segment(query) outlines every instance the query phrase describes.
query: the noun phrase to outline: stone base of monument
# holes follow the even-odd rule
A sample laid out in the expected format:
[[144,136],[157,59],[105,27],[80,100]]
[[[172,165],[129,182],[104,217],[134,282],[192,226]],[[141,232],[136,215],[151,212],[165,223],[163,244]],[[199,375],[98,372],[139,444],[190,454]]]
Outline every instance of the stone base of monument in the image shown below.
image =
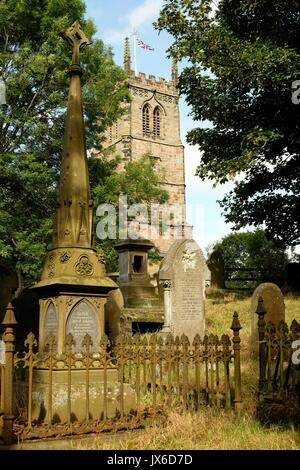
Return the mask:
[[[32,420],[36,420],[40,423],[49,421],[49,370],[34,370],[33,376],[32,395]],[[52,374],[52,423],[64,423],[68,421],[68,371],[55,370]],[[72,370],[72,378],[70,400],[71,398],[71,414],[70,418],[71,422],[76,421],[85,421],[87,412],[86,407],[86,395],[87,391],[86,382],[86,370]],[[104,373],[103,369],[89,371],[89,419],[103,419],[105,407],[104,392]],[[106,395],[106,404],[107,418],[114,418],[120,410],[120,383],[118,380],[118,372],[114,369],[110,369],[105,373],[107,374]],[[136,409],[136,394],[133,388],[129,384],[123,383],[123,392],[124,414],[128,413],[132,410]]]

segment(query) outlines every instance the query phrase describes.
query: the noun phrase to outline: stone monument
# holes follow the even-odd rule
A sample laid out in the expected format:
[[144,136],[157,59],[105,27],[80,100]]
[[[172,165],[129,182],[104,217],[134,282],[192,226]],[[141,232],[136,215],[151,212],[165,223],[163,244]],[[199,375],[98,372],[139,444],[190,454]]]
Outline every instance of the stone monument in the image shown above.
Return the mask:
[[284,298],[280,288],[276,284],[270,283],[261,283],[255,290],[252,296],[251,303],[251,334],[250,341],[251,345],[250,348],[252,353],[258,353],[258,327],[257,329],[258,316],[256,313],[258,302],[259,297],[263,297],[264,307],[267,313],[264,317],[265,322],[268,323],[270,320],[277,327],[281,320],[285,321],[285,309]]
[[[93,340],[89,352],[99,351],[100,340],[104,332],[105,313],[104,308],[108,293],[118,287],[106,274],[103,261],[93,247],[93,205],[91,200],[84,132],[83,109],[81,90],[81,78],[82,72],[79,59],[80,50],[90,43],[77,21],[68,30],[61,35],[73,49],[72,64],[69,69],[70,87],[62,157],[59,191],[53,238],[53,247],[46,256],[40,280],[34,287],[40,298],[39,350],[45,350],[47,336],[54,335],[58,355],[64,352],[66,341],[72,335],[74,340],[73,349],[75,354],[84,349],[82,342],[87,333]],[[66,393],[68,385],[68,375],[66,370],[54,369],[52,375],[52,414],[57,420],[68,421],[68,417]],[[48,369],[35,369],[33,375],[32,414],[33,420],[44,414],[48,420],[50,413],[47,408],[49,401],[47,386],[49,379]],[[71,394],[72,398],[72,414],[79,420],[85,419],[86,370],[78,368],[72,374]],[[103,371],[100,367],[89,372],[89,394],[90,418],[98,418],[101,414],[104,394]],[[115,410],[119,409],[120,389],[118,381],[118,371],[114,368],[108,368],[106,376],[106,386],[110,390],[109,407],[109,415],[114,416]],[[135,401],[135,393],[128,384],[124,384],[124,407],[131,406],[130,401]]]
[[211,253],[211,254],[207,262],[209,268],[211,273],[211,280],[210,287],[214,289],[224,289],[225,287],[224,270],[224,261],[221,250],[216,250]]
[[69,332],[73,335],[77,352],[81,349],[84,336],[88,333],[92,338],[94,350],[98,349],[100,339],[104,332],[104,306],[108,292],[118,286],[106,276],[105,269],[102,259],[93,248],[93,204],[91,199],[85,142],[85,138],[81,84],[82,70],[80,66],[80,51],[90,44],[89,40],[81,29],[80,24],[76,22],[65,32],[60,34],[73,49],[72,64],[69,69],[70,85],[63,149],[58,199],[55,217],[53,240],[53,247],[48,253],[45,260],[40,280],[34,287],[40,298],[39,348],[44,349],[46,337],[50,334],[55,336],[57,350],[60,354],[63,350],[65,338]]
[[124,305],[121,318],[124,324],[120,328],[124,331],[130,332],[136,329],[138,331],[148,331],[152,328],[156,329],[160,329],[163,324],[163,317],[164,311],[162,303],[157,291],[157,287],[151,282],[148,266],[148,252],[154,246],[151,241],[143,239],[129,240],[120,241],[115,247],[119,254],[119,275],[117,282],[123,295]]
[[164,324],[163,333],[171,332],[175,336],[185,334],[189,337],[191,342],[196,334],[198,334],[203,337],[205,333],[205,280],[207,268],[203,253],[195,241],[190,239],[177,240],[171,247],[162,262],[159,272],[159,281],[163,285],[164,293]]
[[154,299],[158,299],[155,295],[155,288],[151,283],[150,276],[148,272],[148,251],[155,246],[151,241],[142,239],[130,240],[120,241],[115,247],[119,254],[119,275],[117,282],[122,292],[124,299],[124,303],[126,307],[146,306],[144,307],[153,306]]

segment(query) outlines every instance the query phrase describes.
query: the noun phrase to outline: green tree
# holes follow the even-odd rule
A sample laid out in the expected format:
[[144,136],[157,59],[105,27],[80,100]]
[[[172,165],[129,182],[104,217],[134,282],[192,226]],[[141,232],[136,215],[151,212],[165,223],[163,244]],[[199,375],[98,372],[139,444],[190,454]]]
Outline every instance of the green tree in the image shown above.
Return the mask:
[[[226,236],[220,241],[215,243],[211,249],[213,251],[217,250],[221,252],[225,268],[235,268],[242,271],[233,271],[231,276],[236,277],[253,278],[262,277],[262,280],[277,283],[282,283],[285,277],[285,267],[288,262],[288,257],[284,249],[273,241],[268,240],[264,230],[259,229],[253,232],[237,232]],[[226,287],[255,287],[256,283],[243,281],[227,281]],[[248,272],[247,269],[253,269],[253,272]]]
[[[123,172],[117,171],[120,160],[119,158],[112,159],[103,157],[99,159],[89,159],[90,168],[91,182],[93,190],[93,200],[96,207],[104,202],[112,204],[116,210],[116,239],[110,239],[100,240],[96,238],[95,242],[96,247],[103,252],[106,264],[107,271],[112,272],[118,270],[118,255],[114,247],[119,238],[119,233],[118,229],[119,225],[118,211],[120,195],[126,195],[128,206],[134,204],[143,204],[147,208],[149,216],[151,203],[157,203],[161,204],[167,202],[168,198],[168,193],[161,186],[164,175],[158,173],[155,167],[155,162],[152,156],[146,154],[140,160],[128,163]],[[157,253],[154,249],[150,256],[157,260]],[[102,219],[96,218],[95,222],[96,224]]]
[[203,153],[197,173],[201,179],[208,178],[218,183],[223,183],[241,174],[242,178],[237,179],[234,188],[221,202],[227,222],[233,222],[236,229],[250,225],[259,226],[264,223],[269,236],[288,245],[297,245],[300,241],[300,173],[299,168],[300,138],[300,107],[292,103],[292,82],[300,78],[300,19],[299,0],[219,0],[214,16],[211,10],[212,5],[217,3],[210,0],[165,0],[156,27],[160,30],[165,29],[173,36],[174,42],[169,51],[175,58],[188,60],[188,64],[181,73],[179,83],[180,92],[185,95],[195,121],[210,121],[211,126],[195,128],[188,133],[188,142],[199,146]]
[[[6,85],[6,105],[0,106],[0,256],[4,258],[8,264],[29,279],[35,279],[44,255],[51,239],[52,224],[61,151],[68,90],[68,78],[66,73],[71,59],[70,51],[63,40],[58,37],[59,32],[69,27],[74,20],[78,19],[88,36],[93,38],[95,27],[92,22],[84,20],[85,6],[83,0],[0,0],[0,77]],[[121,68],[114,64],[111,49],[106,47],[101,40],[93,40],[93,44],[84,50],[81,61],[84,72],[82,83],[83,87],[87,148],[101,148],[101,138],[105,129],[121,115],[122,111],[121,103],[128,100],[128,91],[125,85],[125,76]]]

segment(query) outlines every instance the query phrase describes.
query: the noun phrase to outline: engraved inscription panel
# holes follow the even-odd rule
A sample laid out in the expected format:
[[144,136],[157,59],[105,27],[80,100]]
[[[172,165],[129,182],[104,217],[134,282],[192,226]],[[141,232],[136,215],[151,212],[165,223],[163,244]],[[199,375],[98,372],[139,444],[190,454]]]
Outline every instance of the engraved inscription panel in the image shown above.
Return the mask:
[[53,335],[55,338],[57,344],[58,325],[58,321],[57,319],[56,310],[54,304],[53,305],[52,301],[48,307],[47,312],[45,317],[44,330],[45,334],[45,338],[46,340],[48,336]]
[[181,307],[181,322],[197,321],[202,317],[204,308],[203,287],[200,277],[200,273],[198,273],[198,278],[189,272],[184,272],[184,275],[180,276],[180,281],[181,297],[180,301]]
[[91,350],[95,352],[98,348],[100,339],[99,328],[96,316],[92,308],[88,303],[83,300],[74,307],[71,312],[68,318],[66,328],[66,335],[70,333],[72,334],[75,342],[73,349],[75,352],[79,352],[83,351],[82,343],[85,335],[89,334],[92,340],[93,344]]

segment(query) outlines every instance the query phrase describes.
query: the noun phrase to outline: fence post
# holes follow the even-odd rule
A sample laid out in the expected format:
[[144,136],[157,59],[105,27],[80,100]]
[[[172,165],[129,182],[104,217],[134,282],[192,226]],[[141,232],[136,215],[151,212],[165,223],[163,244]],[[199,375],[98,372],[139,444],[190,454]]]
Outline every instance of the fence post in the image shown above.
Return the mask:
[[258,303],[256,314],[259,316],[257,325],[258,327],[259,349],[259,391],[263,391],[266,381],[266,354],[265,331],[266,323],[264,317],[266,313],[264,306],[263,298],[259,296]]
[[4,399],[3,432],[3,436],[4,444],[8,445],[12,443],[13,439],[13,424],[14,420],[13,409],[13,401],[14,397],[13,392],[14,365],[15,337],[13,333],[13,326],[17,324],[14,313],[14,308],[10,302],[6,308],[6,312],[2,324],[5,328],[3,340],[5,344],[5,380]]
[[239,334],[239,330],[242,328],[239,321],[237,312],[234,312],[231,328],[233,332],[233,339],[234,365],[234,372],[235,392],[235,396],[234,400],[235,406],[235,411],[239,417],[242,407],[241,390],[241,379],[240,356],[240,344],[241,340]]

